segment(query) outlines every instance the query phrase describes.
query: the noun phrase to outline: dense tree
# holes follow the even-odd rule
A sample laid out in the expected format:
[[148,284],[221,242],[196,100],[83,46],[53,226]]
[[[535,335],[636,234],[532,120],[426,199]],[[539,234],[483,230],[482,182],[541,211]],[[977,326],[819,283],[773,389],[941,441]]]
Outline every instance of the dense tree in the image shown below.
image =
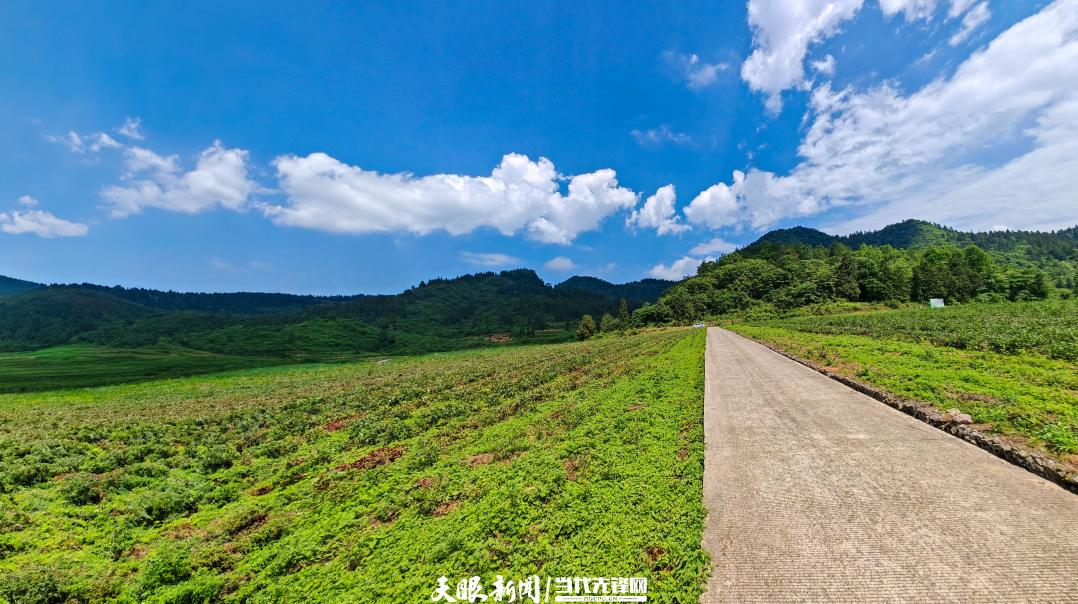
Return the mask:
[[619,319],[618,317],[619,329],[623,330],[629,328],[630,317],[627,305],[624,299],[620,301],[619,310]]
[[600,331],[603,333],[611,333],[617,331],[619,328],[619,322],[609,314],[604,314],[600,322]]
[[583,341],[595,336],[597,332],[595,323],[590,315],[584,315],[579,326],[576,331],[576,335],[577,339]]

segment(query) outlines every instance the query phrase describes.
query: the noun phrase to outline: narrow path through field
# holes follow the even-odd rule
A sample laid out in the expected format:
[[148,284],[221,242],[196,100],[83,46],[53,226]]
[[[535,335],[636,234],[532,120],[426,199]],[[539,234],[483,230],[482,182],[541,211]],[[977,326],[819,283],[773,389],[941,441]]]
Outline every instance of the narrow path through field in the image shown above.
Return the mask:
[[706,353],[704,502],[708,512],[703,545],[712,555],[713,573],[701,602],[1078,602],[1078,496],[853,390],[734,333],[718,328],[709,328]]

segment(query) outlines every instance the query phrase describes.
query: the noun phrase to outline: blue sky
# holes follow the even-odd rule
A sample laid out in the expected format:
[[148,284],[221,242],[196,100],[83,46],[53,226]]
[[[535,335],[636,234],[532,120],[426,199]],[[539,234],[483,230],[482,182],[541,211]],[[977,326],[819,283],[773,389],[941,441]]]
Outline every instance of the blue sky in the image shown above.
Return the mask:
[[528,266],[552,283],[580,273],[620,282],[651,276],[676,277],[770,229],[803,224],[838,234],[918,217],[967,230],[1065,228],[1078,223],[1078,0],[1044,3],[991,0],[752,0],[746,2],[578,3],[308,3],[82,3],[6,1],[0,9],[0,274],[45,282],[88,282],[192,291],[283,291],[299,293],[393,293],[431,277]]

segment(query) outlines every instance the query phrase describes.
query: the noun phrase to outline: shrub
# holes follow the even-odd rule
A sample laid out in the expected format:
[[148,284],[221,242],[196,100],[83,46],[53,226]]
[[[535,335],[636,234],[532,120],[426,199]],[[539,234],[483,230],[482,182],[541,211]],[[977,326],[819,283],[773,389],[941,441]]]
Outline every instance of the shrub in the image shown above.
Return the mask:
[[97,503],[103,499],[105,494],[97,477],[88,473],[77,473],[63,479],[59,490],[62,497],[71,503],[79,506]]

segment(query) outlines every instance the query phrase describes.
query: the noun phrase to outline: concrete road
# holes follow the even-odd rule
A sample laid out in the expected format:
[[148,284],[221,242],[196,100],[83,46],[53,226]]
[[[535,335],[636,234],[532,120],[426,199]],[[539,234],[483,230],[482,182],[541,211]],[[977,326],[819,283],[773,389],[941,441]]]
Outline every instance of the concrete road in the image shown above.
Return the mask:
[[713,573],[701,602],[1030,602],[1043,603],[1078,602],[1078,496],[731,332],[710,327],[706,351],[704,499],[708,514],[703,545],[712,553]]

